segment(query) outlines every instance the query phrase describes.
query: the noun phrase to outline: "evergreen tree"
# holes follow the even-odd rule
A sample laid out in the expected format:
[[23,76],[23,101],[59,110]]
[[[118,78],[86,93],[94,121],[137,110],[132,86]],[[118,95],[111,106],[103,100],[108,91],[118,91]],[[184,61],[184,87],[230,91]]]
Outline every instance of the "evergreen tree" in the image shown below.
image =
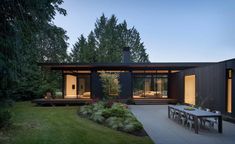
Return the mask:
[[85,63],[87,62],[87,57],[86,57],[88,53],[87,46],[86,38],[82,35],[78,38],[78,40],[73,47],[71,55],[72,61],[72,62],[76,62]]
[[[77,61],[84,61],[90,63],[94,62],[98,62],[102,63],[105,62],[120,63],[122,59],[122,48],[127,46],[131,48],[131,58],[132,62],[149,62],[143,42],[141,42],[141,40],[139,32],[133,27],[129,29],[128,29],[126,21],[123,22],[118,24],[118,21],[114,14],[109,18],[105,17],[104,13],[96,22],[95,25],[94,34],[94,38],[92,35],[92,46],[89,46],[91,42],[89,42],[89,40],[91,36],[89,34],[87,45],[82,49],[87,49],[88,53],[84,52],[78,54],[79,52],[75,55],[80,55],[80,56]],[[72,51],[73,54],[77,51]],[[86,55],[83,58],[82,55]],[[91,59],[93,58],[91,57],[95,58],[97,59]],[[94,55],[95,52],[95,57]]]
[[94,33],[92,30],[88,36],[87,43],[87,52],[88,50],[87,57],[87,62],[89,63],[93,63],[97,61],[96,58],[96,48],[97,50],[96,45],[97,45],[96,42],[97,44]]

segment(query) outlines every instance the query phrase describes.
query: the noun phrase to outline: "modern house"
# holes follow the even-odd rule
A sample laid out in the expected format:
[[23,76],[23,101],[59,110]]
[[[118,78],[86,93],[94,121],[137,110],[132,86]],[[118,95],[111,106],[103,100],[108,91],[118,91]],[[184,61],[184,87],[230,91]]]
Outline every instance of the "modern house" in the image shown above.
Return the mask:
[[235,59],[212,63],[204,62],[196,63],[192,62],[188,63],[130,63],[130,52],[128,47],[123,49],[123,63],[101,63],[93,64],[71,63],[40,63],[39,65],[45,68],[62,72],[63,78],[62,85],[63,83],[63,99],[77,99],[81,100],[86,99],[102,99],[102,88],[99,74],[101,71],[110,72],[119,72],[120,74],[119,80],[121,85],[121,93],[116,97],[119,99],[133,99],[137,101],[163,101],[171,103],[173,102],[177,103],[178,102],[186,103],[195,105],[199,105],[213,109],[219,110],[224,114],[235,116],[235,86],[234,81]]

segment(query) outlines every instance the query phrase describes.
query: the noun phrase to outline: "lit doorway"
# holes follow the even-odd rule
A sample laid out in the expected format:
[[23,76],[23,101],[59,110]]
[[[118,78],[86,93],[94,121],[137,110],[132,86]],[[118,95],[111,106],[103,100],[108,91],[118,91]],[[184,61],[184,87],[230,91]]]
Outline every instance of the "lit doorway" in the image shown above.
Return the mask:
[[66,85],[66,90],[65,94],[66,92],[65,98],[77,98],[77,77],[73,75],[66,75],[66,83],[65,81]]
[[195,75],[187,75],[189,76],[185,76],[184,79],[184,103],[185,103],[189,104],[194,105],[196,104],[195,99],[196,98],[195,93],[196,93],[195,90],[196,84]]

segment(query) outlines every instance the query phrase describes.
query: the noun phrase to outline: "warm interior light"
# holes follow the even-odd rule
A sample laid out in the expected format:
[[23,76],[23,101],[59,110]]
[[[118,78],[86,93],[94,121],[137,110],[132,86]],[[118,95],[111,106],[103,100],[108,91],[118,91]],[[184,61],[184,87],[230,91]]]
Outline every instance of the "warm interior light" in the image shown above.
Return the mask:
[[121,70],[100,70],[96,72],[100,73],[104,72],[109,73],[116,73],[127,72],[129,71]]
[[232,79],[228,79],[227,82],[227,112],[231,113],[232,111]]
[[232,70],[230,70],[232,69],[228,70],[228,78],[232,78]]
[[184,96],[184,101],[185,103],[195,105],[195,75],[188,75],[190,76],[185,76],[184,83],[185,81]]
[[157,73],[168,73],[168,70],[157,70]]
[[[132,71],[132,73],[145,73],[145,71],[141,70],[136,70]],[[156,72],[156,71],[155,70],[155,72]]]
[[179,72],[179,70],[172,70],[171,73],[175,73]]
[[66,93],[65,98],[76,98],[77,96],[77,77],[72,75],[66,75]]

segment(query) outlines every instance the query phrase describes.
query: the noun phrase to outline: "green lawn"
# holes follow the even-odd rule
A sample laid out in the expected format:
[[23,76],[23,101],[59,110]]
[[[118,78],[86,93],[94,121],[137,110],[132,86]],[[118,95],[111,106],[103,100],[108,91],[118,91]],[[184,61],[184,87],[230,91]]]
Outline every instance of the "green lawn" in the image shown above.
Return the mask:
[[151,144],[153,143],[149,137],[139,137],[135,136],[125,133],[116,131],[111,129],[95,123],[91,121],[80,117],[76,114],[78,107],[69,107],[71,106],[63,107],[37,107],[33,106],[30,102],[19,102],[12,108],[13,116],[13,124],[8,132],[0,133],[0,143],[8,144],[72,144]]

